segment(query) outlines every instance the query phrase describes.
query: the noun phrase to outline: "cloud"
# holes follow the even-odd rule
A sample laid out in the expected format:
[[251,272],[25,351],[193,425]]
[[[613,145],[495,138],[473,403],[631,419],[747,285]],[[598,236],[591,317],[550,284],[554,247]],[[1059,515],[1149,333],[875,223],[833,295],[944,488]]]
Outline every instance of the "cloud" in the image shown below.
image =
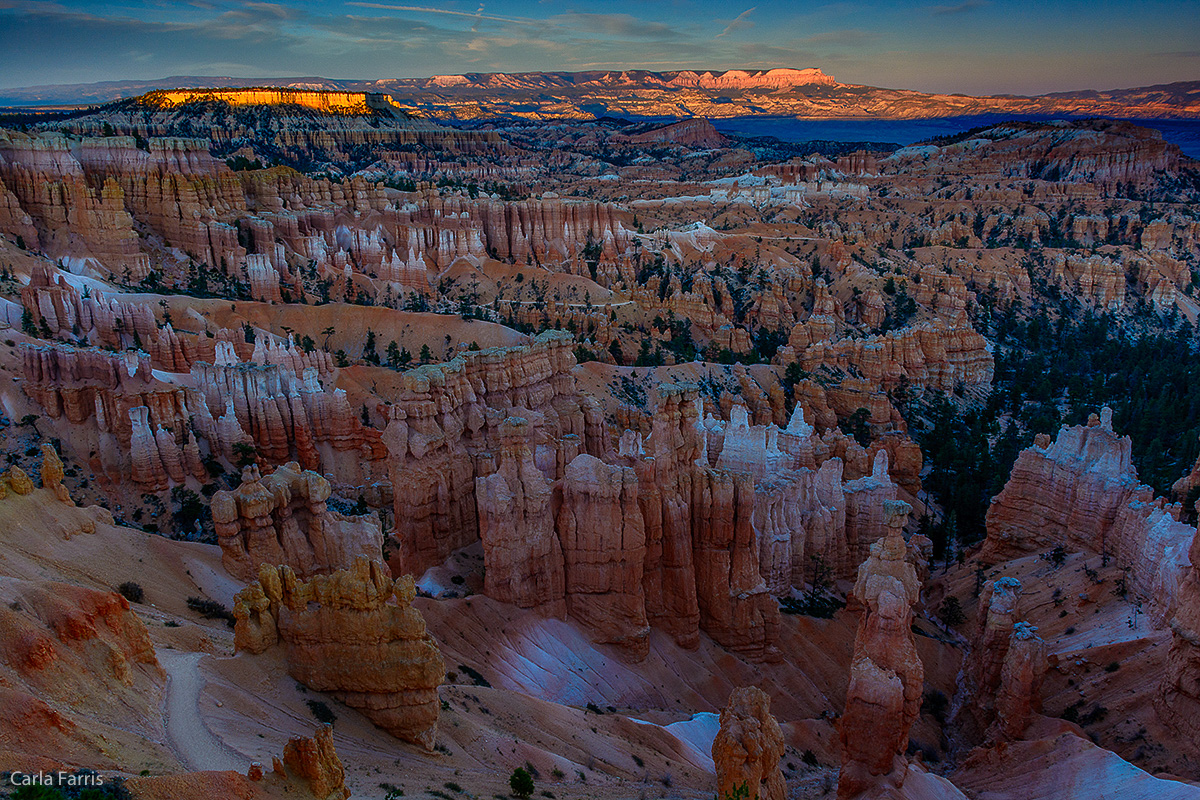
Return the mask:
[[990,0],[963,0],[965,1],[952,5],[935,5],[927,6],[926,8],[932,15],[939,16],[955,15],[972,11],[992,5]]
[[475,12],[466,12],[422,6],[395,5],[369,2],[349,2],[345,5],[371,9],[403,11],[416,13],[437,14],[473,19],[477,21],[483,19],[494,21],[522,24],[542,24],[542,20],[518,17],[507,17],[483,14],[483,5]]
[[749,15],[758,8],[756,6],[748,8],[727,24],[725,28],[713,38],[721,38],[736,30],[744,28],[752,27],[754,23],[748,19]]

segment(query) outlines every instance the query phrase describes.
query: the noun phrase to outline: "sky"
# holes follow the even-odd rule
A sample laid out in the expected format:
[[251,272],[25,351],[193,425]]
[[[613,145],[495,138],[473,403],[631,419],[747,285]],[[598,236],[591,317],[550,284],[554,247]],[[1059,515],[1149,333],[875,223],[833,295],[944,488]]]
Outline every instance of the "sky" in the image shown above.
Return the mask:
[[327,0],[268,2],[229,0],[86,2],[82,0],[0,0],[0,88],[198,75],[271,78],[315,76],[350,80],[466,73],[644,68],[652,70],[819,67],[842,82],[939,92],[1034,94],[1055,91],[1120,88],[1200,79],[1200,0],[1076,1],[1032,0],[936,0],[932,2],[779,2],[775,0],[612,0],[603,3],[550,0]]

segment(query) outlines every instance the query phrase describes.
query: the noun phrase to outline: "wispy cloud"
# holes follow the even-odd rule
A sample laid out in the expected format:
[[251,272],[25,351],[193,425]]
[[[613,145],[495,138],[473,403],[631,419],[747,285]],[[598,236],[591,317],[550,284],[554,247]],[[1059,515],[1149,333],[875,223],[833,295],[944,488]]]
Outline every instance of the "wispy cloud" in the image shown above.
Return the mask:
[[749,15],[756,10],[757,6],[748,8],[727,24],[725,28],[713,38],[721,38],[726,36],[732,32],[739,29],[752,27],[754,23],[749,20]]
[[990,0],[965,0],[962,2],[951,5],[932,5],[926,7],[929,12],[936,16],[941,16],[954,15],[968,12],[989,6],[991,4]]
[[477,20],[484,19],[494,21],[522,24],[543,24],[542,20],[518,17],[507,17],[495,15],[483,14],[483,5],[475,12],[466,12],[422,6],[397,5],[367,2],[347,2],[346,5],[350,6],[373,9],[402,11],[414,13],[437,14],[467,18]]

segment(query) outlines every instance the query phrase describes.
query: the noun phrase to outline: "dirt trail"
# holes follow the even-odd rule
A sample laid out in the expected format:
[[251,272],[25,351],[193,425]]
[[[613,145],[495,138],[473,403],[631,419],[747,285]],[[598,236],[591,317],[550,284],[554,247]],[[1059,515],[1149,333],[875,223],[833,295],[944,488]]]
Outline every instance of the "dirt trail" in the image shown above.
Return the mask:
[[198,707],[199,694],[205,682],[199,668],[199,661],[205,654],[163,650],[158,652],[159,661],[170,677],[166,703],[168,739],[172,747],[186,766],[193,770],[228,770],[245,771],[249,762],[232,751],[211,733],[204,723]]

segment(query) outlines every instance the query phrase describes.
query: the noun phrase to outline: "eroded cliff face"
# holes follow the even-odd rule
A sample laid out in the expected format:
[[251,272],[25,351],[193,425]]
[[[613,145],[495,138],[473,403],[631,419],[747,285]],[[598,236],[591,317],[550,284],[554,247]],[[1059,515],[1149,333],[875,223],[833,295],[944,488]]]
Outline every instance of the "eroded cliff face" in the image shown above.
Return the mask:
[[646,606],[644,576],[647,554],[645,525],[639,504],[637,473],[629,467],[607,464],[591,455],[581,454],[569,464],[562,482],[562,500],[556,524],[564,557],[565,589],[568,613],[591,630],[597,641],[616,643],[638,659],[648,654],[650,629]]
[[411,604],[416,588],[410,575],[393,582],[384,564],[358,555],[350,568],[300,581],[289,567],[261,566],[258,580],[238,594],[234,610],[236,647],[258,653],[278,643],[285,647],[289,674],[312,689],[330,693],[393,735],[433,751],[439,710],[437,688],[444,680],[445,668],[438,646],[425,629],[424,618]]
[[1007,484],[991,503],[986,518],[988,533],[980,558],[993,562],[1061,545],[1071,549],[1082,548],[1113,557],[1117,563],[1130,569],[1129,588],[1150,601],[1152,618],[1160,623],[1170,616],[1175,605],[1192,529],[1178,522],[1180,507],[1155,498],[1150,487],[1140,485],[1130,459],[1131,445],[1129,437],[1118,437],[1112,428],[1111,410],[1105,409],[1085,426],[1063,427],[1052,444],[1044,435],[1019,455]]
[[486,565],[485,590],[490,597],[526,608],[537,608],[550,615],[562,616],[565,611],[565,595],[563,550],[555,531],[551,483],[537,466],[529,441],[530,429],[528,421],[520,417],[509,417],[500,425],[498,458],[495,472],[476,479],[476,500],[479,516],[479,533]]
[[253,580],[262,565],[287,565],[301,579],[351,567],[359,555],[377,558],[382,548],[384,538],[376,515],[347,516],[328,509],[325,502],[331,495],[330,483],[318,474],[301,468],[292,461],[263,477],[257,465],[243,469],[241,485],[234,491],[218,491],[212,496],[211,507],[225,570],[242,581]]
[[[90,455],[93,468],[114,483],[131,480],[145,491],[159,491],[194,479],[202,483],[212,480],[204,461],[210,456],[234,465],[245,458],[240,448],[265,463],[283,464],[294,459],[306,469],[322,469],[346,482],[366,486],[383,482],[386,472],[381,432],[363,424],[347,403],[345,392],[322,384],[319,369],[293,349],[261,347],[247,354],[249,362],[242,362],[232,344],[218,340],[212,356],[214,363],[193,362],[187,375],[155,373],[150,355],[140,351],[115,352],[64,345],[23,345],[25,382],[23,388],[53,419],[64,417],[78,428],[80,439],[72,444]],[[99,445],[84,451],[83,444]]]
[[[594,403],[579,393],[569,369],[574,365],[569,336],[555,331],[541,335],[532,346],[464,353],[447,363],[414,369],[404,374],[399,396],[390,409],[390,420],[383,437],[388,449],[388,470],[394,496],[398,547],[390,562],[396,572],[420,573],[480,537],[475,478],[487,478],[505,459],[501,451],[508,446],[515,473],[504,484],[511,488],[521,481],[519,465],[524,465],[526,478],[536,480],[529,467],[536,467],[549,482],[561,478],[567,464],[580,452],[602,453],[604,445],[604,422]],[[525,420],[519,431],[509,431],[507,446],[502,444],[502,432],[509,417]],[[552,525],[553,513],[539,506],[538,514],[544,512]],[[529,454],[516,452],[526,446]]]

